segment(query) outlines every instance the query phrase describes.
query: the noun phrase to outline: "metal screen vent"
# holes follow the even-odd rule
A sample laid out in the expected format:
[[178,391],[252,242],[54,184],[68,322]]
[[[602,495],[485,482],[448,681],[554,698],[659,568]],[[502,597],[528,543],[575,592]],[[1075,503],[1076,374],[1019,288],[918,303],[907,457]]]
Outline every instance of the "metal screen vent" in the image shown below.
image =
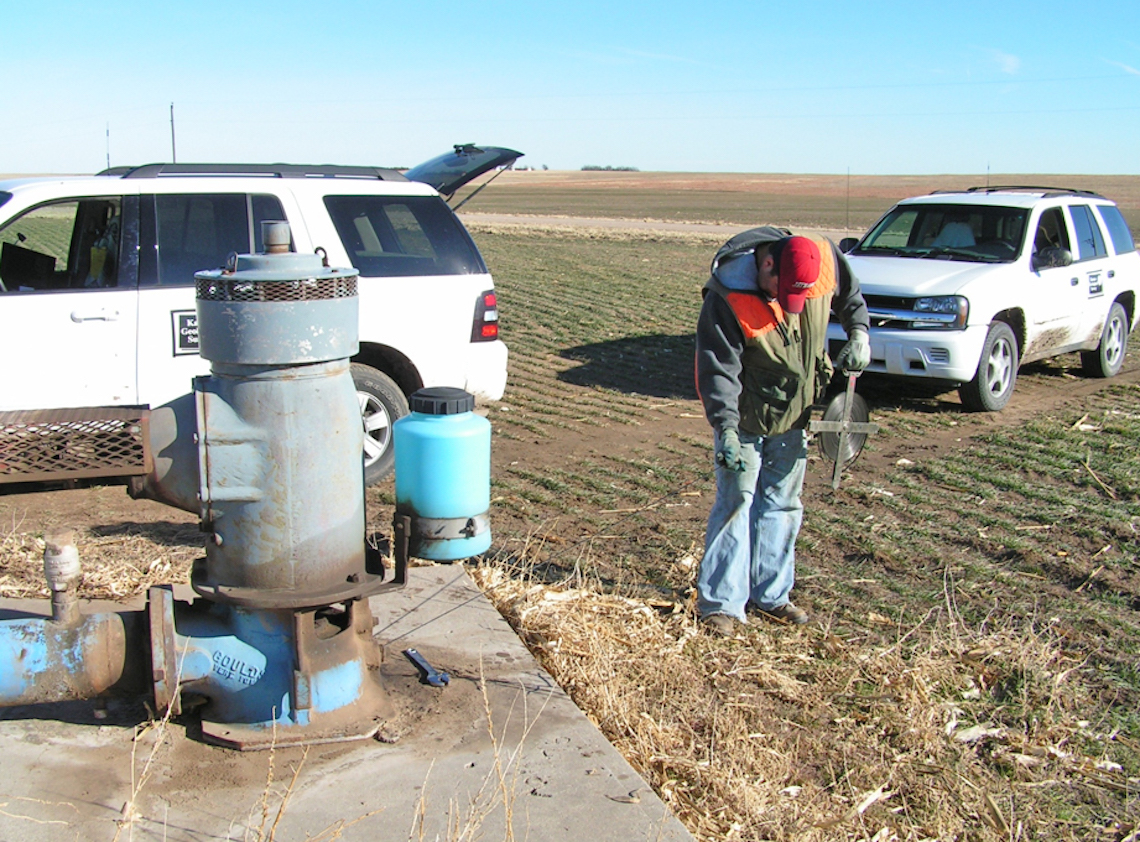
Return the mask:
[[228,280],[224,278],[198,279],[196,283],[197,299],[210,301],[267,302],[302,301],[349,298],[357,295],[357,276],[284,281],[268,281]]
[[147,458],[144,447],[149,411],[143,408],[94,407],[96,408],[0,412],[0,483],[28,482],[103,477],[123,477],[144,474],[148,471]]
[[948,364],[950,360],[950,354],[948,348],[930,348],[927,353],[930,360],[933,363]]

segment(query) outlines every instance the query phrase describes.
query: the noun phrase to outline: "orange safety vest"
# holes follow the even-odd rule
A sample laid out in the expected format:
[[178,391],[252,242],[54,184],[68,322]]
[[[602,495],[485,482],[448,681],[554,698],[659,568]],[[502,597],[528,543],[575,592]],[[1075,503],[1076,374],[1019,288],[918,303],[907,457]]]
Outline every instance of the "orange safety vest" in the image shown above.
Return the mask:
[[806,426],[811,406],[822,396],[830,381],[833,370],[826,351],[826,334],[833,298],[837,289],[838,270],[830,242],[823,238],[813,237],[823,257],[819,276],[809,292],[803,313],[797,314],[785,313],[777,301],[769,301],[759,293],[732,291],[712,277],[704,289],[721,296],[729,305],[737,319],[745,339],[741,376],[740,429],[758,435],[775,435]]

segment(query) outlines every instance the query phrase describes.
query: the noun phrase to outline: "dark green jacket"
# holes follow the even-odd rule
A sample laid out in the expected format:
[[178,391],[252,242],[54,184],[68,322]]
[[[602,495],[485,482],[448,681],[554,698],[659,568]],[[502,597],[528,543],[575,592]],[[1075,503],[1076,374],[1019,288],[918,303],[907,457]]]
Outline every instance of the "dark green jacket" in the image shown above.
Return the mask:
[[740,233],[719,250],[703,292],[704,300],[697,330],[697,388],[710,424],[720,431],[730,428],[757,435],[776,435],[808,425],[811,407],[827,388],[832,371],[826,348],[826,330],[831,312],[836,313],[848,334],[856,327],[868,328],[869,320],[859,286],[843,256],[826,238],[814,237],[825,262],[801,314],[784,313],[776,301],[768,301],[756,285],[755,248],[792,235],[788,230],[765,226]]

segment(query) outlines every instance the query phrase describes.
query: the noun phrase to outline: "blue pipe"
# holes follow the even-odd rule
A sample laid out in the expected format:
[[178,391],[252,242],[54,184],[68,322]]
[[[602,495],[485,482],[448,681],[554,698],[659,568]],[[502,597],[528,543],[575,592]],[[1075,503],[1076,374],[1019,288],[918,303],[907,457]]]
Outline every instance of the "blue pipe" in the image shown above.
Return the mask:
[[50,619],[32,618],[0,622],[0,707],[92,698],[106,694],[136,694],[146,687],[142,612],[87,614],[75,625],[58,623]]
[[[311,725],[312,718],[343,711],[372,693],[368,653],[376,647],[367,633],[372,625],[359,616],[354,625],[323,637],[316,632],[315,613],[242,609],[202,600],[191,603],[170,600],[169,611],[86,614],[73,626],[38,617],[0,622],[0,707],[80,700],[108,694],[136,694],[148,689],[147,677],[180,689],[182,702],[193,697],[204,702],[203,717],[209,721],[264,730]],[[160,647],[171,655],[161,672],[151,649]],[[149,647],[146,639],[148,615],[151,625]]]

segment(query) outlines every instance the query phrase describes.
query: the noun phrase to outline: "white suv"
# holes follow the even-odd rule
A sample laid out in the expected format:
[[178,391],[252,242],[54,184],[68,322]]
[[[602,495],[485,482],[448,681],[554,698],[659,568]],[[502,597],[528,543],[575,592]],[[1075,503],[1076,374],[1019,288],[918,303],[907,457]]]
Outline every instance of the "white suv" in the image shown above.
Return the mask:
[[288,220],[295,252],[325,251],[331,266],[354,266],[359,272],[360,347],[352,366],[366,427],[365,480],[373,483],[392,470],[391,422],[408,412],[406,396],[424,386],[458,386],[484,399],[499,400],[505,387],[508,349],[499,338],[494,283],[473,241],[444,199],[469,180],[520,156],[511,150],[457,146],[455,151],[405,173],[377,168],[279,165],[154,165],[115,169],[90,177],[44,177],[0,182],[0,359],[5,360],[0,416],[0,481],[21,479],[17,459],[5,459],[4,433],[27,435],[26,425],[8,426],[14,411],[157,406],[191,391],[191,378],[209,371],[197,353],[194,272],[223,266],[229,254],[262,251],[261,221]]
[[[862,239],[841,242],[870,310],[872,362],[867,371],[956,382],[963,404],[973,410],[997,411],[1009,401],[1020,364],[1079,350],[1085,371],[1106,378],[1120,371],[1130,333],[1137,321],[1140,262],[1128,225],[1114,202],[1087,191],[1024,187],[986,187],[906,199],[889,210]],[[831,324],[828,337],[833,347],[845,340],[840,325]]]

